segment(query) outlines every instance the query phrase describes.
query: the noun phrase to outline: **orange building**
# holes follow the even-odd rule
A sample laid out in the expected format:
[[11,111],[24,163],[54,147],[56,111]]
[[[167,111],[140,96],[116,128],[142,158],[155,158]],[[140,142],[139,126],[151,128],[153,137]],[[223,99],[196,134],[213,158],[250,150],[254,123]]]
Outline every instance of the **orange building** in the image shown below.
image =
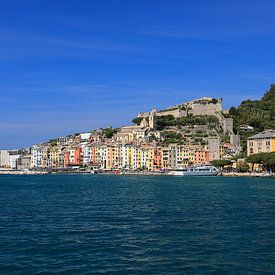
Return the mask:
[[82,149],[81,147],[76,147],[74,150],[74,162],[73,164],[77,165],[81,165],[83,164],[83,160]]
[[209,162],[209,151],[203,150],[195,150],[194,155],[194,164],[204,164]]
[[66,168],[70,163],[70,152],[69,151],[65,151],[64,154],[64,167]]
[[154,164],[154,168],[157,170],[162,168],[163,167],[162,158],[162,152],[161,148],[155,148],[154,151],[154,158],[153,162]]

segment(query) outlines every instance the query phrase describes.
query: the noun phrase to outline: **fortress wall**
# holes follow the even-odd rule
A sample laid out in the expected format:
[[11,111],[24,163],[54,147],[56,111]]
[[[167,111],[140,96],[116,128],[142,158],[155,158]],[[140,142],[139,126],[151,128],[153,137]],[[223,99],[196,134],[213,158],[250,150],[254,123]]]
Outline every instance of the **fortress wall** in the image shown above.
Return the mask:
[[[187,111],[178,109],[174,109],[176,110],[169,110],[158,112],[156,112],[156,116],[163,116],[172,115],[176,118],[185,116],[184,117],[188,116],[187,115]],[[138,117],[148,117],[150,116],[150,112],[145,112],[144,113],[140,113],[139,112]]]
[[183,116],[187,116],[187,112],[183,110],[177,109],[175,110],[169,110],[161,112],[157,112],[156,115],[157,116],[163,116],[172,115],[176,118],[182,117]]
[[[212,103],[208,101],[199,102],[195,102],[198,100],[190,101],[184,105],[192,109],[188,113],[195,115],[193,116],[206,115],[216,115],[216,112],[221,112],[222,110],[222,100],[218,99],[217,103]],[[172,115],[176,118],[181,117],[185,117],[187,116],[187,112],[186,110],[182,110],[179,108],[171,110],[168,109],[161,112],[160,111],[156,111],[156,116],[161,116]],[[151,112],[143,112],[145,113],[140,113],[139,112],[138,117],[149,117],[150,113]]]
[[194,103],[190,112],[191,114],[192,112],[194,116],[201,115],[216,115],[216,112],[222,111],[222,107],[221,103],[215,103],[217,104],[210,103],[206,104]]

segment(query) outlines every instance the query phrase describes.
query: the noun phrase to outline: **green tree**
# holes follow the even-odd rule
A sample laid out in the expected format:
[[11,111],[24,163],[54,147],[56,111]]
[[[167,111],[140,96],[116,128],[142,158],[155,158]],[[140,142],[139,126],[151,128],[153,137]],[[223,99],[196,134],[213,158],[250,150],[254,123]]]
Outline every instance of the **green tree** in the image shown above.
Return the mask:
[[137,117],[133,119],[132,118],[132,123],[137,124],[135,125],[139,125],[143,119],[142,117]]
[[172,126],[176,125],[174,116],[172,115],[166,115],[164,116],[159,116],[156,118],[156,122],[157,128],[158,130],[162,130],[166,127],[168,126]]
[[107,138],[112,138],[115,133],[117,133],[117,129],[114,129],[111,127],[107,128],[103,128],[102,131],[103,135]]
[[272,153],[263,153],[255,154],[251,155],[246,158],[246,162],[253,164],[253,171],[254,169],[254,164],[262,164],[267,170],[271,171],[275,171],[275,152],[270,152]]
[[[246,100],[241,103],[239,107],[231,107],[229,111],[230,114],[234,120],[234,127],[240,135],[241,141],[241,145],[246,152],[246,141],[248,137],[267,129],[275,129],[275,85],[271,85],[269,91],[265,93],[263,97],[259,100]],[[247,124],[254,127],[254,131],[248,132],[240,129],[241,124]]]
[[229,165],[233,164],[232,163],[231,160],[212,160],[211,163],[213,166],[218,167],[223,167]]

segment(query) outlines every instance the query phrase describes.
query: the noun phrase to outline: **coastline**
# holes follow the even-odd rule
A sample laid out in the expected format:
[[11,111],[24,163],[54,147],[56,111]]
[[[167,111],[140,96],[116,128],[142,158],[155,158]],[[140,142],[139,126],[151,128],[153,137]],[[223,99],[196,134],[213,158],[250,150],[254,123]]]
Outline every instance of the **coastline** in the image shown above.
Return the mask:
[[13,171],[8,170],[4,171],[0,171],[0,175],[42,175],[49,174],[48,172],[42,171]]
[[[24,171],[0,170],[0,175],[52,175],[82,175],[113,175],[122,176],[126,175],[135,176],[167,176],[182,177],[186,177],[184,176],[175,176],[167,173],[149,172],[138,172],[116,173],[100,173],[78,172],[58,172],[36,171]],[[274,177],[275,179],[275,173],[270,174],[268,173],[262,173],[250,172],[245,173],[231,172],[224,172],[219,174],[216,176],[229,177]],[[204,177],[202,176],[197,176],[200,177]]]

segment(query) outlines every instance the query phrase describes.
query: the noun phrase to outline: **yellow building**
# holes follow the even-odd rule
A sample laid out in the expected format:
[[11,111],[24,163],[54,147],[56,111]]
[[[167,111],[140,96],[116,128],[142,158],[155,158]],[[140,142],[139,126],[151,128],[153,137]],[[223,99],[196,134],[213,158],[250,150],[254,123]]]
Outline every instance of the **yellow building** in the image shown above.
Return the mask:
[[195,151],[193,147],[191,146],[182,145],[177,147],[177,162],[179,166],[188,166],[189,164],[194,162],[194,151]]
[[162,158],[163,168],[167,168],[170,167],[169,156],[169,147],[162,147]]
[[51,158],[51,166],[56,168],[61,167],[63,167],[62,150],[62,148],[58,146],[57,146],[50,148],[49,153],[49,154]]
[[275,130],[270,129],[257,134],[248,138],[247,141],[247,154],[248,156],[252,154],[265,153],[274,152],[275,150]]
[[41,163],[41,167],[45,168],[48,167],[48,161],[49,149],[46,145],[44,148],[43,146],[42,152]]
[[123,144],[121,151],[122,158],[121,162],[121,166],[124,168],[132,168],[133,164],[132,149],[133,148],[132,145],[128,144],[124,145]]
[[153,169],[154,163],[154,148],[152,147],[148,147],[150,148],[146,148],[146,168],[150,171],[154,170]]

